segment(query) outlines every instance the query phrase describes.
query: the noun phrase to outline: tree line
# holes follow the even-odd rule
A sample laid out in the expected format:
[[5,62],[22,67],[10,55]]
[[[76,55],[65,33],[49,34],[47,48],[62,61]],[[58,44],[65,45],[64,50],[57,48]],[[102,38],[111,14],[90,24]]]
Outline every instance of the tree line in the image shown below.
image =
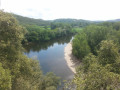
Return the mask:
[[10,14],[6,12],[2,11],[0,11],[0,90],[56,90],[58,85],[60,84],[59,79],[60,81],[59,77],[56,77],[55,74],[51,73],[47,73],[46,75],[43,75],[42,71],[41,71],[39,63],[37,60],[33,60],[28,58],[23,53],[24,48],[22,47],[21,42],[23,40],[25,31],[25,28],[19,25],[16,19]]
[[58,85],[60,84],[60,80],[58,76],[57,78],[54,73],[48,73],[44,76],[40,68],[39,62],[37,60],[33,60],[26,57],[23,53],[24,48],[22,46],[21,42],[26,43],[26,42],[47,41],[57,37],[62,37],[66,35],[71,34],[78,33],[73,40],[72,45],[72,53],[78,58],[82,61],[82,62],[77,69],[77,72],[73,80],[73,83],[76,84],[76,89],[79,90],[119,90],[120,86],[120,32],[120,22],[106,22],[98,24],[93,24],[88,26],[83,28],[82,30],[77,24],[72,26],[71,25],[73,24],[62,23],[60,22],[63,22],[58,20],[58,21],[54,23],[50,23],[46,24],[46,22],[39,24],[39,20],[36,25],[35,23],[37,22],[32,19],[29,21],[31,21],[28,25],[29,19],[28,17],[26,22],[21,26],[13,16],[13,15],[3,11],[0,11],[0,90],[56,90]]
[[61,37],[72,35],[73,35],[81,30],[81,28],[77,28],[76,26],[76,28],[72,28],[69,24],[57,23],[50,23],[52,24],[48,26],[44,26],[32,25],[24,25],[26,29],[27,33],[26,31],[25,37],[23,41],[23,43],[32,42],[40,42],[47,41]]
[[68,36],[76,33],[80,31],[81,29],[82,28],[92,23],[93,23],[93,22],[85,20],[68,19],[59,19],[46,21],[41,19],[37,19],[29,18],[13,14],[19,22],[20,24],[26,28],[25,37],[23,41],[23,43],[36,42],[40,42],[47,41],[61,37],[66,36]]
[[120,22],[105,22],[103,23],[98,24],[94,25],[91,25],[86,27],[77,35],[75,37],[72,43],[72,52],[76,57],[80,59],[81,63],[78,67],[77,70],[77,72],[73,80],[73,83],[77,85],[76,89],[79,90],[119,90],[120,86]]
[[56,24],[52,24],[50,28],[50,26],[44,26],[30,25],[26,25],[27,33],[26,32],[24,42],[36,42],[45,41],[49,41],[49,40],[61,37],[68,35],[74,34],[73,30],[72,29],[69,25],[64,25],[62,28],[62,26],[57,24],[56,26]]

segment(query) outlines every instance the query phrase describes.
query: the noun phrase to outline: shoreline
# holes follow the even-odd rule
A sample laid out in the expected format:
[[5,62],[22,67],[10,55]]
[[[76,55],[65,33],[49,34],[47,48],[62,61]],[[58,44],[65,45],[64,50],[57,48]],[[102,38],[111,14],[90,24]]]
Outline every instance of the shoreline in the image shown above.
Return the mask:
[[64,54],[65,60],[68,66],[74,74],[75,72],[76,74],[76,68],[79,64],[79,60],[74,56],[72,54],[72,42],[71,42],[67,44],[64,49]]

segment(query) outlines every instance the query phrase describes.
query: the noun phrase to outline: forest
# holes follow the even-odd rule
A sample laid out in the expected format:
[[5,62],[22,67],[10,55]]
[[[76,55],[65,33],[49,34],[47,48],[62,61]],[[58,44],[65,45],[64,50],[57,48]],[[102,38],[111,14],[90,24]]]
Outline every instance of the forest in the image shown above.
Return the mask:
[[26,28],[26,32],[25,37],[23,41],[23,43],[36,42],[40,42],[47,41],[61,37],[66,36],[73,35],[80,31],[81,29],[82,28],[90,24],[94,23],[95,22],[84,20],[68,19],[59,19],[48,21],[38,19],[34,19],[21,16],[13,14],[14,18],[15,16],[16,18],[19,22],[20,24]]
[[41,72],[40,66],[37,60],[34,60],[30,59],[26,56],[23,53],[24,48],[22,46],[21,41],[23,40],[24,36],[25,29],[24,27],[19,25],[17,21],[11,14],[1,11],[0,12],[0,90],[56,90],[57,87],[60,83],[60,78],[58,77],[54,74],[50,72],[45,75],[43,75],[42,70]]
[[73,47],[72,52],[81,62],[81,63],[77,69],[77,72],[73,81],[77,86],[77,90],[119,90],[120,86],[120,22],[105,22],[103,23],[98,24],[94,25],[91,25],[86,27],[77,35],[75,37],[73,41],[72,46]]
[[[29,47],[31,47],[35,50],[38,46],[39,50],[42,50],[40,46],[35,45],[35,43],[42,42],[49,42],[49,44],[46,43],[46,45],[42,47],[46,50],[47,46],[51,46],[55,41],[53,40],[59,40],[58,38],[62,38],[65,40],[61,40],[60,39],[59,43],[63,43],[63,41],[70,42],[63,36],[68,36],[69,39],[70,34],[71,35],[75,35],[73,40],[72,43],[72,51],[73,55],[77,57],[80,61],[81,63],[76,70],[77,72],[74,77],[70,84],[71,86],[71,84],[76,86],[75,90],[119,90],[120,86],[120,22],[115,21],[103,22],[96,22],[84,20],[68,19],[58,19],[51,21],[49,20],[47,21],[39,19],[35,19],[24,17],[18,15],[12,14],[2,11],[0,11],[0,90],[57,90],[57,89],[60,84],[60,77],[57,77],[54,73],[50,72],[46,73],[48,74],[43,74],[43,73],[40,67],[38,60],[35,60],[31,59],[24,55],[23,50],[24,52],[24,48],[28,44],[27,48],[28,52],[29,51]],[[23,47],[22,43],[26,45],[25,46]],[[32,42],[32,44],[29,44],[28,43]],[[31,45],[35,46],[37,47],[32,47],[33,46]]]

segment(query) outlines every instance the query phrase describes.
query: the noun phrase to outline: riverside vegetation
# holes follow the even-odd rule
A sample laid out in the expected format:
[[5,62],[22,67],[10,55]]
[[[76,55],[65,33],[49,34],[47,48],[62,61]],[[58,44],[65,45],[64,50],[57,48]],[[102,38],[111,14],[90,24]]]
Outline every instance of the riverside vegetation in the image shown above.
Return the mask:
[[73,80],[73,84],[74,82],[77,86],[76,90],[119,90],[120,88],[120,22],[105,22],[100,24],[87,26],[86,28],[85,28],[77,35],[75,37],[72,45],[73,49],[72,51],[75,56],[81,60],[81,64],[79,66],[77,70],[77,72]]
[[23,50],[21,43],[21,42],[23,39],[25,31],[25,28],[24,28],[18,24],[16,20],[11,14],[1,11],[0,12],[0,90],[56,90],[56,89],[59,84],[59,78],[54,75],[53,73],[49,73],[45,75],[43,75],[38,62],[37,60],[28,59],[22,52]]
[[66,19],[59,19],[52,21],[46,21],[38,19],[33,19],[29,18],[16,15],[13,14],[22,26],[24,26],[27,30],[26,34],[25,35],[25,39],[24,37],[23,43],[36,42],[43,42],[58,38],[70,35],[73,35],[81,30],[81,28],[82,28],[92,23],[93,23],[93,22],[82,20]]
[[[72,52],[81,62],[76,72],[74,79],[72,80],[72,84],[75,84],[77,90],[119,90],[120,86],[120,31],[120,22],[109,22],[99,23],[81,20],[77,20],[67,19],[69,20],[60,19],[53,21],[36,20],[16,15],[14,15],[7,13],[3,11],[0,11],[0,90],[56,90],[58,86],[60,83],[60,78],[56,76],[52,73],[48,73],[44,76],[40,68],[39,62],[37,60],[33,60],[26,57],[23,53],[24,49],[21,44],[31,45],[28,43],[39,42],[43,42],[47,41],[72,34],[77,34],[73,40],[72,45]],[[18,19],[19,23],[17,21]]]
[[[21,18],[20,19],[16,17],[17,19],[16,21],[15,16],[15,15],[2,11],[0,11],[0,90],[56,90],[58,86],[59,84],[60,86],[60,78],[58,77],[54,74],[50,72],[45,75],[44,76],[40,68],[40,66],[38,60],[34,60],[30,59],[26,56],[23,53],[24,49],[21,44],[25,44],[30,42],[34,43],[33,42],[47,41],[58,37],[62,37],[63,35],[72,34],[73,34],[78,31],[80,29],[78,28],[74,28],[75,30],[75,32],[73,32],[74,30],[72,29],[71,29],[70,25],[64,25],[62,28],[60,27],[61,23],[51,23],[51,26],[48,25],[50,25],[49,22],[42,21],[36,20],[32,19],[20,16],[17,16]],[[46,24],[40,24],[44,22]],[[24,20],[21,19],[25,18],[24,19]],[[31,21],[31,22],[29,21],[30,19]],[[23,21],[25,22],[20,22]],[[19,24],[18,22],[19,20]]]

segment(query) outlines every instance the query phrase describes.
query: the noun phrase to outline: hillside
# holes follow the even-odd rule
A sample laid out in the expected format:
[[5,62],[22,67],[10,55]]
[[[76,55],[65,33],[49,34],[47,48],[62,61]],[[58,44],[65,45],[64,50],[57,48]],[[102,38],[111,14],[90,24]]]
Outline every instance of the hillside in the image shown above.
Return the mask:
[[70,24],[72,26],[76,26],[83,27],[92,23],[96,23],[95,22],[87,20],[77,19],[62,19],[48,20],[36,19],[25,17],[19,15],[13,14],[15,18],[19,21],[19,23],[23,25],[27,24],[31,25],[32,23],[32,25],[45,26],[51,25],[51,23],[57,23]]
[[25,17],[19,15],[13,14],[14,17],[18,20],[20,24],[24,25],[27,24],[31,24],[29,25],[33,24],[32,25],[45,26],[50,25],[50,23],[51,22],[40,19],[36,19]]

